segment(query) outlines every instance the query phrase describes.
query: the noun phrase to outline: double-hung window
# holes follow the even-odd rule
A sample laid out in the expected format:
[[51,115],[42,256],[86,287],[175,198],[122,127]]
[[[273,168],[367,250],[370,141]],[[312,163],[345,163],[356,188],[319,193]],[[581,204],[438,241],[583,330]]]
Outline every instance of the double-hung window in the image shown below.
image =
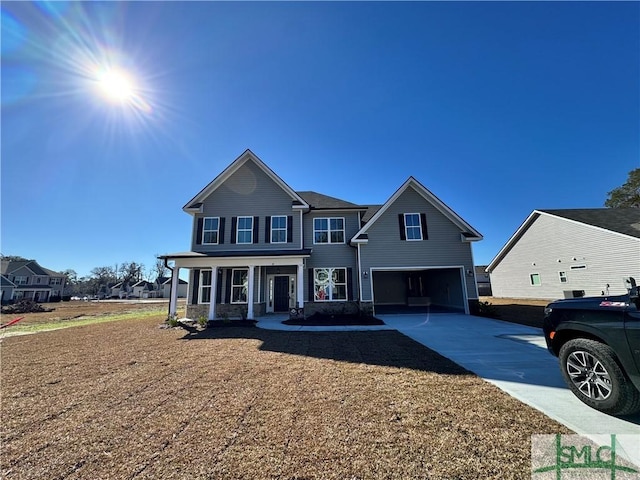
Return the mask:
[[28,284],[28,277],[26,276],[15,276],[13,282],[14,284],[19,285],[24,285]]
[[248,279],[248,269],[233,269],[232,272],[231,299],[231,303],[247,303]]
[[314,271],[314,301],[336,301],[347,300],[347,273],[346,268],[316,268]]
[[241,244],[249,244],[253,243],[253,217],[249,216],[242,216],[237,218],[237,228],[236,243]]
[[423,240],[422,232],[420,214],[416,213],[404,213],[405,235],[407,240]]
[[287,243],[287,216],[271,216],[271,237],[270,239],[271,243]]
[[200,298],[199,303],[210,303],[211,299],[212,272],[211,270],[202,270],[200,273]]
[[536,273],[532,273],[534,274],[530,274],[530,284],[533,286],[540,286],[541,284],[541,279],[540,274]]
[[203,219],[202,244],[219,244],[219,233],[220,221],[219,217],[207,217]]
[[344,218],[316,218],[314,221],[314,244],[333,243],[344,243],[345,239]]
[[560,283],[567,283],[568,281],[567,275],[566,272],[562,271],[558,273],[560,274],[559,275]]

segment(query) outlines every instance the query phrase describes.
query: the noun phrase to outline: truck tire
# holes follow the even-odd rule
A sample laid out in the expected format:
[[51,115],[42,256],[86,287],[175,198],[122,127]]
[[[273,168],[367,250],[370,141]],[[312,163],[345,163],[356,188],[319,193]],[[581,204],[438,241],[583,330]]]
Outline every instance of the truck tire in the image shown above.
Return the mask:
[[634,413],[640,410],[640,393],[631,382],[620,366],[613,350],[607,345],[590,339],[578,338],[566,342],[560,350],[559,355],[561,371],[566,383],[572,391],[582,402],[595,409],[611,415],[626,415]]

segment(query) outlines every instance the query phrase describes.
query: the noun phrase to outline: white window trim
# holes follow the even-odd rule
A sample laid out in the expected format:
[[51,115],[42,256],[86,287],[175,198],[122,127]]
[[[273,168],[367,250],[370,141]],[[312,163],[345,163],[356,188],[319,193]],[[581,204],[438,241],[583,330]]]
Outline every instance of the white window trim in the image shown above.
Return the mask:
[[[420,213],[404,213],[404,217],[405,237],[406,241],[422,241],[423,239],[422,222],[421,218]],[[407,226],[407,216],[412,216],[416,215],[418,219],[418,226]],[[408,232],[409,228],[414,229],[419,227],[420,234],[420,238],[409,238]]]
[[[232,270],[231,281],[230,289],[231,287],[230,304],[248,304],[248,301],[234,301],[234,297],[233,293],[235,288],[242,288],[244,285],[235,285],[234,282],[235,272],[238,271],[247,272],[247,283],[248,281],[248,277],[249,273],[248,268],[236,268]],[[247,289],[251,286],[247,285]],[[247,293],[247,299],[249,296],[247,291]]]
[[[246,245],[254,243],[253,235],[254,225],[254,220],[253,216],[238,216],[236,222],[236,244],[241,244]],[[240,219],[251,219],[251,229],[240,229]],[[242,231],[243,232],[249,231],[251,235],[249,242],[239,242],[240,237],[239,233]]]
[[14,278],[13,283],[17,285],[28,285],[29,277],[27,276],[20,275],[18,276],[14,276]]
[[[537,287],[538,287],[542,286],[542,282],[541,275],[538,273],[532,273],[529,275],[530,285],[530,286]],[[540,283],[537,284],[533,283],[533,276],[535,275],[537,276]]]
[[[313,244],[321,245],[334,244],[346,244],[346,224],[345,217],[318,217],[313,219]],[[327,242],[316,242],[316,233],[317,231],[315,225],[315,220],[327,220]],[[343,242],[331,242],[331,220],[342,220],[343,229],[339,230],[332,230],[335,232],[341,231],[343,234]],[[325,230],[320,230],[323,232]]]
[[[326,302],[347,302],[349,297],[348,284],[348,269],[345,267],[322,267],[318,268],[313,268],[313,291],[314,295],[313,298],[313,302],[323,303]],[[323,299],[316,299],[316,270],[330,270],[329,279],[329,298]],[[333,289],[330,287],[333,286],[333,282],[331,280],[331,274],[333,270],[344,270],[344,276],[345,280],[344,284],[342,283],[338,283],[335,285],[345,285],[345,299],[333,299]]]
[[[271,223],[270,228],[270,243],[275,244],[280,244],[287,243],[288,220],[288,217],[285,215],[278,215],[274,216],[271,216],[270,223]],[[273,218],[285,218],[285,224],[284,228],[278,228],[274,230],[280,231],[284,230],[284,241],[274,241],[273,238],[274,231],[273,224]]]
[[[210,292],[209,296],[210,300],[212,292],[211,292],[213,277],[212,279],[213,271],[208,269],[204,269],[200,271],[200,275],[198,287],[199,291],[198,292],[198,304],[210,304],[210,301],[203,301],[203,292],[204,288],[209,288]],[[211,273],[210,274],[211,283],[206,286],[203,282],[203,275],[207,272]]]
[[[220,217],[203,217],[202,230],[202,245],[215,245],[219,244],[220,236]],[[215,230],[206,230],[205,228],[206,220],[208,219],[217,219],[218,223],[218,228]],[[205,242],[205,233],[207,233],[208,232],[216,232],[216,237],[217,241],[215,242]]]

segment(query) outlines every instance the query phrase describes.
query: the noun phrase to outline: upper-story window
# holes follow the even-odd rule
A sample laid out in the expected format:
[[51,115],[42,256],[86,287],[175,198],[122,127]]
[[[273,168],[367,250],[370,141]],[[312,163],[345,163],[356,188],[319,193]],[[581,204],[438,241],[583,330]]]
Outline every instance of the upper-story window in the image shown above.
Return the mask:
[[287,216],[271,216],[271,237],[270,239],[271,243],[287,243]]
[[253,217],[249,216],[243,217],[237,217],[237,229],[236,242],[239,244],[249,244],[253,243]]
[[419,213],[410,213],[404,214],[405,226],[405,232],[406,240],[422,240],[422,231],[420,217]]
[[202,242],[204,244],[219,244],[219,237],[220,221],[219,217],[207,217],[203,219]]
[[24,285],[28,284],[28,277],[26,276],[15,276],[13,282],[14,284],[19,285]]
[[398,216],[399,219],[400,235],[401,240],[413,241],[428,240],[427,227],[426,214],[422,213],[400,213]]
[[49,280],[49,284],[52,285],[61,285],[62,281],[62,279],[58,277],[51,277]]
[[314,244],[333,243],[345,243],[344,218],[316,218],[314,221]]

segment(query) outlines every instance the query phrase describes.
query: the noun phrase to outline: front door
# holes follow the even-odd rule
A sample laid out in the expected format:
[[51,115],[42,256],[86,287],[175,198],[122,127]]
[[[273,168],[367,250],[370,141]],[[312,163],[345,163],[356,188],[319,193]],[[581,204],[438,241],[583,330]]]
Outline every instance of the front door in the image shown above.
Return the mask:
[[289,275],[282,275],[280,276],[274,276],[274,312],[285,312],[289,310]]

